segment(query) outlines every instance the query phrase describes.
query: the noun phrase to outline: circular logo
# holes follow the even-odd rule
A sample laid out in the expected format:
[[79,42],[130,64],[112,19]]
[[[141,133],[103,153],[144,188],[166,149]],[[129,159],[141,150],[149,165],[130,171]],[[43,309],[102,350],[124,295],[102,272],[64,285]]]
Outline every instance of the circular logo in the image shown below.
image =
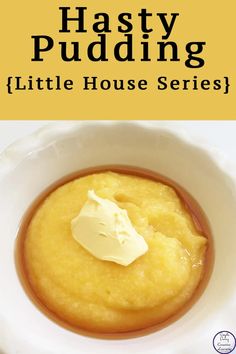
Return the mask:
[[220,331],[214,336],[213,340],[213,344],[214,348],[218,353],[223,354],[230,353],[235,349],[236,345],[236,339],[234,335],[231,332],[227,331]]

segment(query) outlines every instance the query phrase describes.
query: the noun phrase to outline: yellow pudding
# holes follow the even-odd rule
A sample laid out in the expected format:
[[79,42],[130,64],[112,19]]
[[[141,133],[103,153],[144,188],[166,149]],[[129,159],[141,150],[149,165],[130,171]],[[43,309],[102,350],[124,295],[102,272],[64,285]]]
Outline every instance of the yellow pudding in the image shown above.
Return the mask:
[[[23,251],[24,266],[30,286],[42,304],[61,320],[73,327],[100,333],[115,333],[139,330],[165,321],[178,312],[193,296],[204,274],[207,238],[199,233],[190,213],[173,188],[163,183],[137,176],[111,172],[100,172],[78,178],[61,186],[50,193],[38,207],[29,224],[25,237]],[[93,190],[97,196],[111,201],[121,208],[127,211],[130,220],[137,233],[143,237],[148,246],[148,251],[127,266],[97,259],[79,244],[72,236],[71,223],[86,203],[89,190]]]

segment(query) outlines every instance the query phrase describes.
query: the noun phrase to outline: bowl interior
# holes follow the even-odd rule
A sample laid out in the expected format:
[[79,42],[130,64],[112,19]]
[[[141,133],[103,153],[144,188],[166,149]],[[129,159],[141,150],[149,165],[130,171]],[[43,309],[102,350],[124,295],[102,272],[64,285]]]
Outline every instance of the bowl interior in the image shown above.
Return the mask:
[[[232,312],[232,308],[236,309],[236,289],[233,271],[236,266],[236,259],[233,252],[236,245],[236,225],[235,220],[236,208],[235,182],[217,164],[207,150],[191,144],[186,140],[179,138],[174,132],[156,128],[154,129],[141,124],[86,124],[79,125],[63,134],[55,134],[52,140],[49,134],[37,137],[41,142],[39,147],[27,155],[3,177],[0,183],[0,215],[2,234],[0,238],[0,258],[4,268],[0,268],[0,282],[2,289],[0,300],[0,331],[3,335],[0,339],[0,348],[8,354],[15,353],[16,342],[22,353],[68,353],[72,354],[80,352],[87,353],[121,353],[124,345],[129,349],[129,353],[142,353],[144,349],[149,353],[155,352],[156,345],[164,353],[172,353],[173,346],[176,352],[186,353],[191,341],[191,351],[198,353],[196,343],[207,342],[210,350],[213,336],[220,330],[229,329],[230,322],[228,314]],[[216,259],[213,274],[206,290],[196,304],[181,319],[162,330],[147,336],[123,341],[98,340],[84,337],[67,331],[50,321],[31,304],[20,284],[15,270],[14,259],[14,242],[22,216],[34,199],[48,186],[65,175],[88,167],[111,164],[135,166],[153,170],[172,179],[184,187],[200,204],[208,217],[214,237]],[[187,336],[186,327],[192,336]]]

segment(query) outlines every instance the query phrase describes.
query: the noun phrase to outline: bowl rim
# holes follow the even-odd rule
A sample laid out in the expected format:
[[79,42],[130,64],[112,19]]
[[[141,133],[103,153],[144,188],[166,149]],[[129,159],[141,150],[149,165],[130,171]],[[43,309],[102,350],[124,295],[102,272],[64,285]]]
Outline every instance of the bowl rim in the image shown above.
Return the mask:
[[42,150],[46,147],[69,136],[86,127],[90,127],[92,129],[98,126],[111,127],[127,126],[127,125],[141,128],[148,131],[155,130],[163,133],[170,134],[191,147],[197,149],[206,154],[209,159],[213,161],[218,168],[225,173],[225,175],[236,183],[236,162],[234,162],[220,149],[198,135],[189,133],[183,128],[177,127],[174,122],[150,121],[90,121],[58,121],[47,124],[41,128],[37,129],[32,133],[21,138],[12,143],[0,152],[0,181],[19,164],[30,155],[38,151]]

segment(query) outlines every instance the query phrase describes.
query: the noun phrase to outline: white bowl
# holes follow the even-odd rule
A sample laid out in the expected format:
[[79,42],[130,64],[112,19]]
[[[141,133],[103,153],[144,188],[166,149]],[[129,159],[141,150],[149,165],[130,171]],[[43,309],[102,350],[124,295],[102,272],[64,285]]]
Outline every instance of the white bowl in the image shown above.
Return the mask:
[[[212,339],[216,333],[222,330],[228,330],[235,333],[236,323],[236,284],[235,279],[236,259],[235,255],[236,245],[236,190],[235,186],[236,176],[235,170],[215,151],[182,133],[169,128],[161,128],[159,123],[101,122],[64,122],[42,129],[8,148],[0,157],[0,219],[1,223],[0,254],[0,354],[63,354],[94,353],[98,354],[139,353],[185,354],[190,353],[213,353]],[[27,208],[35,198],[46,187],[63,176],[83,168],[111,164],[131,165],[151,169],[171,178],[186,188],[201,205],[208,217],[213,231],[215,246],[216,261],[209,284],[198,302],[180,319],[164,329],[146,336],[127,340],[106,340],[89,338],[70,332],[51,321],[34,306],[25,294],[16,274],[14,259],[14,243],[20,221]]]

